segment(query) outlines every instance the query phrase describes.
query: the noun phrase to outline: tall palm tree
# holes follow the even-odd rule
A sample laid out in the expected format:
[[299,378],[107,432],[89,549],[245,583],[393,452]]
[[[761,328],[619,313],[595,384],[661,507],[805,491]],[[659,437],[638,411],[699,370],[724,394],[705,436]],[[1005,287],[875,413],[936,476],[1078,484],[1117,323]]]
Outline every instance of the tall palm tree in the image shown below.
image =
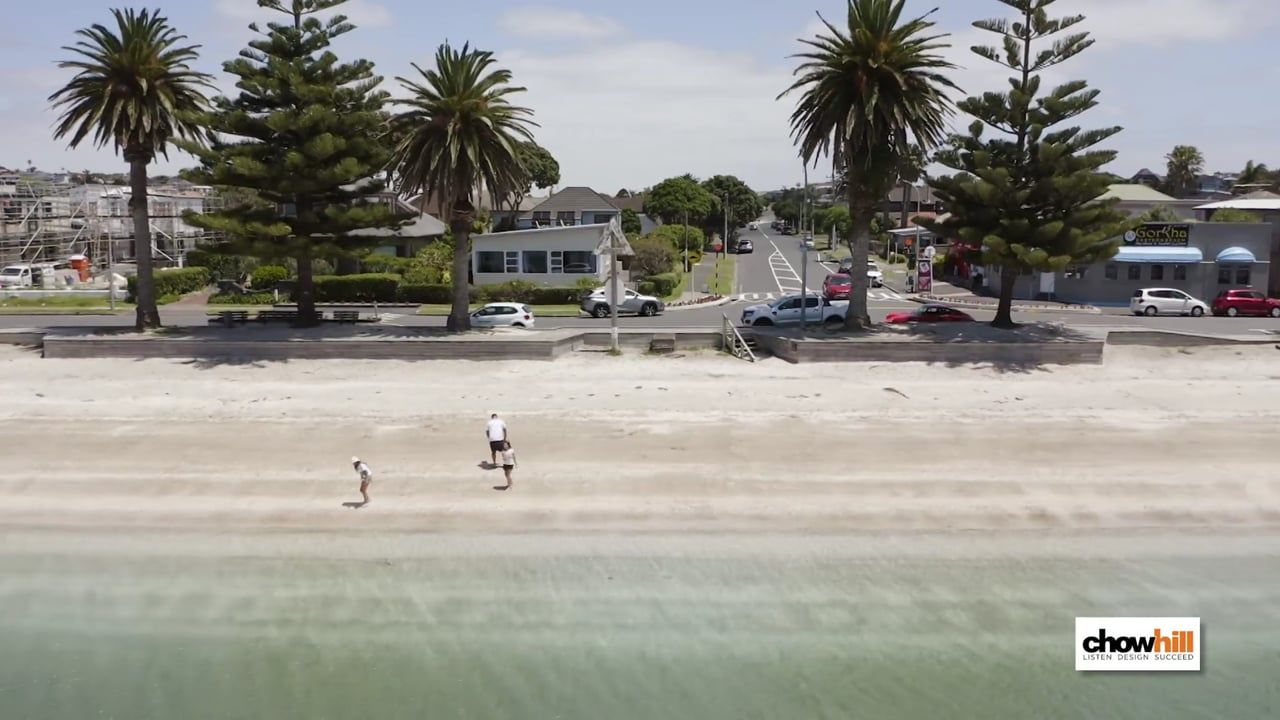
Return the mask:
[[189,68],[197,58],[198,45],[179,45],[187,37],[176,32],[164,17],[153,11],[111,10],[117,26],[114,30],[98,23],[76,32],[81,40],[63,49],[78,57],[58,63],[60,68],[77,70],[71,81],[48,98],[62,112],[53,135],[58,139],[70,136],[69,146],[74,148],[89,137],[97,148],[111,143],[130,165],[130,206],[137,264],[137,330],[159,327],[160,319],[156,303],[147,191],[148,187],[147,168],[158,154],[167,158],[167,147],[174,137],[201,142],[207,134],[187,113],[204,109],[208,102],[203,90],[212,89],[208,75]]
[[[841,156],[851,217],[853,267],[866,267],[872,217],[895,183],[902,160],[914,142],[927,151],[942,141],[953,106],[946,92],[958,89],[942,72],[955,67],[938,53],[947,47],[944,34],[933,34],[934,23],[925,16],[903,21],[904,0],[849,0],[844,26],[836,26],[818,14],[827,31],[800,41],[810,49],[795,56],[803,61],[795,71],[797,79],[779,98],[800,90],[801,96],[791,117],[792,134],[806,163],[828,153]],[[870,323],[867,305],[867,279],[864,273],[854,273],[847,324],[850,329],[866,328]]]
[[449,209],[449,223],[454,241],[452,306],[447,327],[454,331],[470,329],[468,273],[471,229],[476,216],[472,198],[485,187],[496,198],[506,197],[528,181],[518,155],[519,142],[532,142],[532,110],[511,104],[507,97],[525,90],[511,85],[512,75],[508,70],[493,67],[496,61],[492,53],[471,48],[468,43],[458,50],[445,43],[437,49],[434,68],[424,69],[414,64],[421,81],[396,78],[411,95],[398,103],[407,109],[392,118],[392,128],[402,138],[393,155],[392,164],[401,192],[425,192],[439,198]]
[[1166,155],[1167,167],[1167,190],[1175,197],[1186,197],[1194,193],[1198,187],[1198,176],[1203,170],[1205,160],[1203,155],[1199,149],[1193,146],[1185,145],[1178,145],[1173,148],[1170,153]]

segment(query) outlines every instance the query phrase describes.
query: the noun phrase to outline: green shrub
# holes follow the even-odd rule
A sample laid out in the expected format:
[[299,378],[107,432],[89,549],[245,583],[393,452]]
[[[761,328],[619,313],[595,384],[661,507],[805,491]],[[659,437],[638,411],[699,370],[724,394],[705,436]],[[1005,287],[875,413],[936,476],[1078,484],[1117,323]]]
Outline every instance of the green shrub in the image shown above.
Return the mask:
[[361,268],[364,273],[391,273],[403,275],[410,270],[414,262],[413,258],[402,258],[382,253],[373,253],[360,260]]
[[682,280],[681,276],[676,273],[663,273],[647,278],[648,282],[653,286],[654,290],[652,294],[658,297],[667,297],[678,288]]
[[278,265],[266,265],[256,268],[251,275],[251,284],[254,289],[261,290],[268,289],[280,282],[284,281],[290,278],[289,270],[285,267]]
[[588,292],[592,291],[601,286],[600,280],[597,277],[591,276],[578,279],[575,284],[575,288],[581,291]]
[[657,296],[657,287],[652,280],[644,280],[637,283],[637,290],[640,294],[644,295]]
[[576,287],[570,288],[560,287],[556,288],[540,287],[534,290],[528,302],[534,305],[556,305],[577,304],[587,291]]
[[416,285],[444,285],[445,275],[440,269],[424,264],[420,261],[411,260],[409,265],[402,274],[403,282]]
[[635,278],[644,278],[659,274],[672,272],[676,264],[677,254],[666,239],[660,237],[646,236],[634,240],[631,244],[634,254],[630,259],[629,269]]
[[[180,296],[201,290],[211,283],[211,273],[208,267],[188,267],[184,268],[162,269],[154,272],[155,293],[158,299],[164,296]],[[128,278],[128,302],[136,302],[137,278],[133,276]]]
[[[677,252],[683,252],[686,246],[686,230],[685,225],[663,225],[654,230],[648,237],[654,237],[666,239]],[[701,229],[689,225],[687,232],[687,246],[691,252],[700,251],[704,248],[706,241],[705,236]]]
[[526,281],[517,280],[495,285],[473,287],[470,294],[472,301],[477,303],[498,302],[512,302],[529,303],[533,302],[532,297],[539,288],[536,284]]
[[391,274],[360,274],[341,276],[323,276],[315,278],[315,297],[318,302],[337,302],[341,303],[360,302],[395,302],[397,295],[397,290],[400,280],[399,276]]
[[239,294],[231,293],[219,294],[212,296],[208,299],[208,304],[213,305],[273,305],[276,301],[276,297],[274,293],[270,292],[258,292],[256,293]]
[[404,303],[431,304],[452,304],[452,286],[442,284],[421,284],[403,283],[398,286],[396,294],[396,301]]
[[192,250],[186,254],[186,264],[190,267],[202,267],[209,268],[212,280],[225,279],[237,280],[242,276],[252,271],[258,264],[258,260],[253,257],[215,253],[203,250]]

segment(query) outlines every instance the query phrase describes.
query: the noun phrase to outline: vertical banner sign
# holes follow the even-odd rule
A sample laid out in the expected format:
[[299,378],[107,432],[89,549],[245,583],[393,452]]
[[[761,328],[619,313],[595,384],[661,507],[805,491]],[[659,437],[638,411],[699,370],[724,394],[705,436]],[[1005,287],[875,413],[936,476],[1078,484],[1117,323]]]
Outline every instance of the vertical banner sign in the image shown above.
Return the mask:
[[924,257],[917,262],[917,292],[925,293],[931,292],[932,286],[932,261]]

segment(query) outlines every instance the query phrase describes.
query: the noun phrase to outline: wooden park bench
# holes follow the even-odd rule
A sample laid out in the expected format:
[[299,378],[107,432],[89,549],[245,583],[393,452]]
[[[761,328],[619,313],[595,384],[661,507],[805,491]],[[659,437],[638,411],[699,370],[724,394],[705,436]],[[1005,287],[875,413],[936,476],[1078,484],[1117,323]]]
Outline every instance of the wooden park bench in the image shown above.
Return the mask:
[[358,310],[335,310],[333,313],[333,320],[339,323],[355,323],[359,322],[360,314]]
[[217,322],[229,327],[235,324],[245,324],[248,320],[248,312],[241,310],[230,310],[219,312]]
[[[269,322],[280,321],[293,323],[298,321],[301,317],[299,311],[295,310],[263,310],[258,313],[257,318],[259,322]],[[323,312],[316,311],[313,318],[318,321],[323,319]]]

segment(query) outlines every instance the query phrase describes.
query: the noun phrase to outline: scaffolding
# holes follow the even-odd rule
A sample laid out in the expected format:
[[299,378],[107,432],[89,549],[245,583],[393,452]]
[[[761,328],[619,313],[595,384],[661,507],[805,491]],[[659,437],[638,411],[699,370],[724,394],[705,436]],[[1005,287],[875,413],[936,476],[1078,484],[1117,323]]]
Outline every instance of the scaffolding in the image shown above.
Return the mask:
[[[135,256],[132,216],[129,209],[130,189],[122,186],[97,184],[76,185],[58,184],[12,173],[0,176],[0,265],[20,263],[59,263],[74,255],[86,255],[94,266],[104,269],[112,256],[116,264],[129,263]],[[157,267],[182,267],[188,252],[213,239],[215,235],[184,222],[183,215],[188,211],[206,213],[215,209],[217,202],[207,188],[198,186],[184,187],[161,186],[148,189],[148,204],[152,253]]]

